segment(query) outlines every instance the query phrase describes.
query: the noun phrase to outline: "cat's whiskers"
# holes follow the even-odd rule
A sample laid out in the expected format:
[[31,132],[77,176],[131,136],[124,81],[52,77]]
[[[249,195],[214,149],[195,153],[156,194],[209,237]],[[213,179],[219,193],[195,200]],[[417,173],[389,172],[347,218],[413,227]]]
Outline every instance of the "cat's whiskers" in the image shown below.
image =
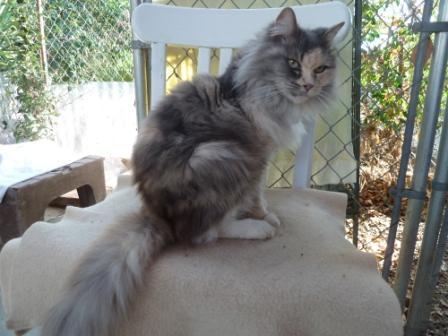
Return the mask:
[[247,94],[247,102],[252,103],[250,104],[258,103],[262,103],[272,98],[277,97],[281,95],[281,91],[276,87],[271,85],[263,85],[265,86],[256,87]]
[[313,98],[317,99],[317,100],[324,108],[328,109],[330,108],[330,104],[326,97],[323,95],[320,94],[316,96]]

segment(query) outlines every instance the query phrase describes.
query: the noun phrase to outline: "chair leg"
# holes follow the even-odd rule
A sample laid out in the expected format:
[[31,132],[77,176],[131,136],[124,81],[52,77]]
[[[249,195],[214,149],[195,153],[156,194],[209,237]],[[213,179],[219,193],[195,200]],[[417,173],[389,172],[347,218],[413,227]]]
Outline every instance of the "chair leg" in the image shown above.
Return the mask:
[[84,180],[85,185],[78,188],[77,189],[81,207],[85,207],[93,205],[101,201],[106,197],[106,193],[104,173],[104,166],[102,160],[94,160],[89,163],[89,165],[84,167],[85,172],[84,175],[90,177],[86,180]]
[[8,241],[21,235],[22,231],[20,227],[20,216],[15,205],[13,204],[6,204],[6,201],[5,204],[0,204],[0,233],[1,245],[5,244]]
[[[29,200],[25,200],[19,195],[13,195],[13,198],[9,198],[9,194],[8,197],[0,206],[0,232],[1,244],[4,244],[11,239],[21,236],[30,225],[38,220],[42,220],[48,203],[42,200],[37,200],[33,202],[29,202]],[[31,208],[27,204],[34,204]]]
[[85,185],[78,188],[77,187],[77,192],[79,197],[80,205],[81,207],[85,207],[93,205],[96,203],[96,198],[93,190],[91,186],[89,185]]

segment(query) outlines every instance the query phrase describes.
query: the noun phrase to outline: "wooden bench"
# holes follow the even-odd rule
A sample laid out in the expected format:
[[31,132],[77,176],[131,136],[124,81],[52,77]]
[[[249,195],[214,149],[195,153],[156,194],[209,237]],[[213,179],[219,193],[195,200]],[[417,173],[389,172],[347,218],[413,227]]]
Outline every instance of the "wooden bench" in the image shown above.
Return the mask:
[[43,219],[45,211],[49,204],[58,197],[76,188],[79,198],[80,207],[86,207],[94,204],[104,199],[106,195],[103,157],[94,156],[87,156],[72,163],[13,185],[9,187],[0,206],[0,237],[3,244],[13,238],[21,236],[29,226],[35,222]]

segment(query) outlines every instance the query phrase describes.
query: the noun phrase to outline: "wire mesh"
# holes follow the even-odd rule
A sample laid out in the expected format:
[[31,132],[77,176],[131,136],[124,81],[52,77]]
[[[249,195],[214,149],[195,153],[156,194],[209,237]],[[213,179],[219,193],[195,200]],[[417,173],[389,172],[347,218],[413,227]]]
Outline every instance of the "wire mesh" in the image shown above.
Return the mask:
[[[410,25],[420,21],[423,1],[372,0],[354,1],[346,0],[346,4],[356,12],[352,33],[337,50],[340,73],[338,84],[340,95],[332,108],[341,112],[320,117],[315,143],[315,162],[312,175],[313,187],[322,189],[346,192],[349,196],[346,231],[348,238],[358,238],[358,248],[377,255],[381,268],[393,201],[388,192],[395,182],[400,158],[404,124],[410,91],[414,52],[417,36],[411,32]],[[131,83],[133,79],[129,0],[109,0],[105,1],[79,0],[10,1],[0,3],[0,76],[1,130],[0,143],[12,142],[15,135],[16,139],[47,136],[52,128],[51,117],[67,106],[72,106],[82,101],[92,87],[85,84],[99,83],[105,87],[103,95],[112,95],[113,89],[103,83]],[[163,0],[154,2],[177,6],[224,8],[260,8],[317,3],[321,0]],[[192,77],[196,71],[197,50],[169,47],[167,62],[167,88]],[[294,152],[285,150],[271,165],[268,186],[273,187],[291,187],[294,164]],[[217,69],[220,53],[215,49],[212,54],[212,69]],[[402,226],[400,221],[396,248],[400,246]],[[413,173],[411,161],[407,175],[408,184]],[[126,111],[131,115],[133,110],[131,97]],[[424,75],[422,93],[426,90],[427,68]],[[393,279],[397,260],[394,254],[392,272]],[[356,226],[359,218],[359,232]]]

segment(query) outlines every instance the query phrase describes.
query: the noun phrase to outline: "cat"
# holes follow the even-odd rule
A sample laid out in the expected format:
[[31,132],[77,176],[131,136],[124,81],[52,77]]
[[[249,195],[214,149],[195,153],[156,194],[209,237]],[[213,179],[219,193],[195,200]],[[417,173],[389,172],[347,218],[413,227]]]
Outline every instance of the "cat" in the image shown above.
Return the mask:
[[42,336],[111,336],[127,315],[134,297],[143,285],[145,269],[166,245],[174,243],[202,244],[212,242],[219,238],[266,239],[273,237],[280,222],[276,215],[268,210],[262,193],[267,164],[277,150],[290,144],[294,137],[294,126],[320,109],[331,99],[334,85],[336,60],[331,43],[344,22],[331,27],[308,30],[299,27],[293,10],[285,7],[274,21],[252,41],[238,51],[222,76],[198,75],[190,82],[181,83],[153,109],[140,131],[133,151],[132,162],[134,180],[144,205],[137,219],[121,220],[89,251],[72,275],[66,294],[50,313],[42,328]]

